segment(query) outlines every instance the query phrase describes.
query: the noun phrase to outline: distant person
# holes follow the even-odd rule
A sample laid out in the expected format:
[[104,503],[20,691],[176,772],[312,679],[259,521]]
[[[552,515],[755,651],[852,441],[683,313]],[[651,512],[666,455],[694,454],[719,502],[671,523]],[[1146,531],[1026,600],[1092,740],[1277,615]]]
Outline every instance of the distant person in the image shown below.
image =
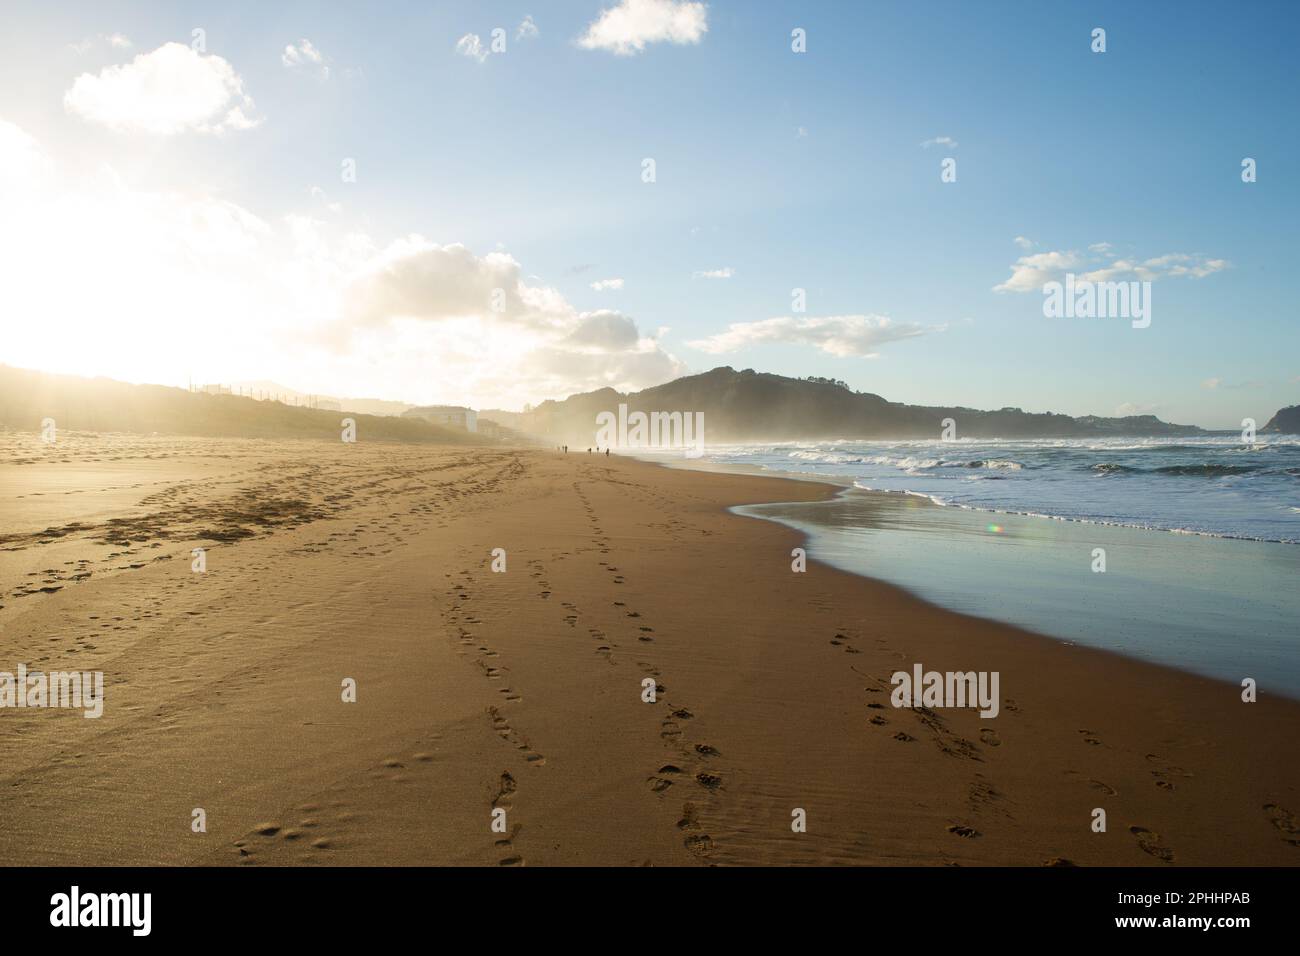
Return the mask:
[[607,457],[608,457],[610,453],[610,449],[607,447],[605,451],[606,458]]

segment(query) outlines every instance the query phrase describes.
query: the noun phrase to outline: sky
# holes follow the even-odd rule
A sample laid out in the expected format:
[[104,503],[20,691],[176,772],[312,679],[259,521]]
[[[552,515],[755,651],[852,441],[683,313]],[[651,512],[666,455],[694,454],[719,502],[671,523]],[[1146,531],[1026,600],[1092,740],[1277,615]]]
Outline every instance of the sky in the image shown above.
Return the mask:
[[[762,0],[576,0],[414,3],[58,3],[5,0],[0,50],[0,363],[170,385],[270,380],[302,392],[511,409],[604,386],[634,390],[721,365],[838,380],[898,402],[1104,415],[1153,414],[1170,421],[1231,429],[1300,401],[1300,335],[1291,281],[1298,242],[1296,4],[774,2]],[[1070,273],[1085,281],[1150,281],[1149,326],[1121,317],[1046,317],[1043,286]],[[1255,182],[1243,182],[1244,159],[1254,159]]]

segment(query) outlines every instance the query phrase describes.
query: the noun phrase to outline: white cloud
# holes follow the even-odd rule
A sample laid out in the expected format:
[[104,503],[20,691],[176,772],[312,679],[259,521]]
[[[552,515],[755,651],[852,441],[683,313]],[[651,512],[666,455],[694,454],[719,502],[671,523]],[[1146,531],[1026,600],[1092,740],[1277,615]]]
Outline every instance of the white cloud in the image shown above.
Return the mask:
[[[1226,260],[1183,253],[1171,253],[1143,260],[1116,258],[1111,243],[1102,242],[1089,245],[1089,255],[1073,251],[1050,251],[1020,256],[1011,267],[1012,273],[1008,279],[992,288],[997,292],[1022,292],[1041,291],[1045,283],[1062,280],[1067,272],[1074,272],[1077,279],[1092,282],[1123,281],[1155,281],[1162,278],[1175,277],[1203,278],[1231,267]],[[1021,236],[1014,241],[1023,250],[1033,245]]]
[[635,347],[641,338],[634,321],[629,317],[619,312],[608,310],[600,310],[583,314],[575,328],[562,340],[563,344],[577,351],[589,352],[603,352],[621,350]]
[[730,267],[725,267],[720,269],[708,270],[698,270],[693,273],[693,278],[700,279],[729,279],[733,277],[735,273],[734,269]]
[[604,10],[577,41],[581,48],[606,50],[621,56],[633,55],[642,52],[649,43],[698,44],[708,29],[706,4],[687,0],[622,0],[618,5]]
[[1203,388],[1212,390],[1218,388],[1223,381],[1217,377],[1213,377],[1202,381],[1201,386]]
[[898,323],[883,315],[847,315],[821,317],[796,317],[786,316],[757,321],[730,324],[726,331],[703,339],[687,342],[689,346],[711,354],[733,352],[757,344],[796,344],[811,345],[834,356],[875,358],[879,345],[938,331],[944,327],[928,327],[913,323]]
[[440,245],[413,235],[377,252],[350,280],[344,292],[344,314],[332,345],[350,354],[376,330],[412,337],[427,336],[426,360],[446,363],[449,343],[466,360],[449,374],[458,379],[472,378],[474,389],[513,396],[514,404],[608,386],[623,390],[647,387],[685,373],[686,366],[660,348],[655,339],[640,335],[633,318],[610,310],[579,312],[554,288],[526,283],[520,264],[505,251],[478,256],[461,244]]
[[516,31],[516,40],[521,41],[527,39],[532,39],[539,36],[539,30],[534,21],[531,15],[526,15],[523,21],[521,21]]
[[476,34],[463,35],[457,42],[455,48],[456,52],[462,55],[476,59],[480,62],[484,62],[489,54],[489,50],[482,42],[481,38]]
[[16,125],[0,119],[0,189],[6,184],[21,184],[22,180],[34,175],[43,162],[43,158],[36,140]]
[[306,38],[302,38],[297,45],[291,44],[285,47],[281,57],[282,63],[286,68],[311,73],[323,79],[329,79],[331,69],[322,53]]
[[219,56],[199,54],[186,45],[170,42],[149,53],[137,55],[129,64],[109,66],[96,75],[82,73],[63,97],[65,108],[74,115],[119,131],[139,131],[159,135],[170,135],[188,131],[213,133],[251,128],[261,121],[252,117],[254,103],[243,91],[242,80],[229,63]]
[[1022,236],[1017,236],[1013,241],[1020,249],[1027,250],[1031,248],[1036,244],[1031,240]]
[[403,318],[427,321],[471,317],[529,327],[536,330],[558,330],[570,323],[574,313],[560,293],[552,288],[525,284],[519,263],[508,253],[493,252],[479,258],[462,244],[439,245],[416,235],[394,242],[372,259],[349,286],[347,307],[349,318],[364,323],[380,323]]
[[1020,257],[1012,267],[1013,272],[1010,278],[993,288],[996,292],[1026,292],[1040,289],[1045,283],[1058,277],[1066,271],[1082,266],[1083,261],[1076,253],[1049,251]]
[[1230,263],[1222,259],[1207,259],[1201,256],[1174,253],[1146,260],[1138,269],[1155,274],[1201,278],[1228,268]]
[[120,32],[107,35],[100,35],[96,37],[87,38],[69,45],[70,49],[78,55],[86,53],[98,44],[103,43],[114,49],[130,49],[133,45],[131,40]]
[[624,278],[609,278],[600,280],[590,283],[590,288],[596,291],[615,290],[621,290],[624,286]]
[[[370,236],[305,213],[271,217],[201,191],[167,192],[131,184],[129,176],[106,166],[87,170],[80,158],[61,163],[23,130],[0,118],[0,262],[5,262],[5,281],[0,286],[0,314],[25,316],[5,327],[4,361],[12,365],[167,384],[274,378],[305,392],[378,396],[423,403],[446,401],[505,408],[609,385],[624,390],[648,387],[685,373],[687,368],[637,328],[634,318],[612,311],[578,312],[555,289],[528,279],[512,255],[499,251],[479,256],[458,244],[440,245],[414,235],[385,245]],[[303,191],[302,203],[329,202],[322,189]],[[496,288],[504,290],[499,314],[492,307]]]
[[320,201],[330,212],[337,214],[342,211],[342,204],[334,201],[330,201],[328,195],[324,190],[314,185],[310,187],[309,192],[313,199]]
[[922,142],[920,146],[927,149],[931,146],[938,145],[953,149],[957,148],[958,144],[954,139],[948,136],[939,136]]

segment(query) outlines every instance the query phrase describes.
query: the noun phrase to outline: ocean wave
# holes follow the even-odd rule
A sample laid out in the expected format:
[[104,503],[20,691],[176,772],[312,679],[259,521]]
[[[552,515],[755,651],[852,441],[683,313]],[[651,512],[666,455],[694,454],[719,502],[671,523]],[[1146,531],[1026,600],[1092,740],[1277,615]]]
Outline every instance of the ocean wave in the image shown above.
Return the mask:
[[1013,460],[992,458],[994,459],[980,459],[963,462],[951,462],[946,464],[956,467],[1021,470],[1024,466],[1019,462]]
[[[939,496],[917,491],[873,488],[861,482],[854,482],[852,487],[856,490],[873,494],[900,495],[926,499],[938,506],[976,512],[1136,530],[1187,535],[1201,537],[1275,544],[1300,545],[1300,538],[1252,533],[1236,530],[1216,530],[1183,526],[1179,524],[1072,514],[1068,515],[1032,509],[1011,507],[995,507],[983,504],[945,500]],[[1292,511],[1300,513],[1300,508],[1292,507]]]
[[1141,473],[1143,469],[1111,462],[1104,462],[1091,465],[1089,470],[1102,474],[1122,474]]
[[823,452],[807,450],[800,450],[789,453],[788,457],[796,460],[834,464],[854,464],[863,462],[863,457],[848,455],[837,452]]
[[1213,442],[1184,439],[1165,445],[1133,439],[1079,443],[905,441],[888,443],[871,441],[817,442],[768,447],[735,460],[768,470],[821,478],[866,489],[913,494],[947,506],[1151,528],[1173,532],[1294,543],[1300,537],[1300,448],[1278,442],[1265,453],[1263,447],[1246,448],[1226,436]]
[[1235,465],[1216,463],[1206,463],[1171,465],[1149,468],[1143,468],[1110,462],[1092,464],[1088,470],[1101,474],[1135,474],[1162,475],[1180,477],[1219,477],[1250,474],[1269,470],[1257,465]]
[[1178,476],[1201,477],[1215,477],[1253,473],[1260,470],[1260,466],[1238,465],[1230,465],[1214,463],[1203,463],[1191,465],[1176,465],[1164,466],[1151,469],[1152,473]]

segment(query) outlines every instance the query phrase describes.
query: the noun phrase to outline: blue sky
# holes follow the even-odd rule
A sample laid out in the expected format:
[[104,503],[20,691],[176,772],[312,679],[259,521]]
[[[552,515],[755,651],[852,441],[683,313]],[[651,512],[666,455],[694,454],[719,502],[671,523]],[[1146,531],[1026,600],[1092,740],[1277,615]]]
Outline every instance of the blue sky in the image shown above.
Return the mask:
[[[802,3],[642,0],[627,29],[649,31],[640,52],[613,51],[615,0],[546,3],[218,4],[7,4],[0,53],[0,152],[40,157],[41,197],[0,232],[0,250],[30,283],[6,304],[22,328],[0,362],[146,381],[273,379],[303,391],[513,407],[604,383],[633,388],[718,365],[839,378],[892,400],[1089,414],[1150,412],[1168,420],[1231,428],[1300,400],[1300,338],[1289,280],[1297,246],[1296,13],[1293,4]],[[1054,254],[1078,273],[1142,262],[1153,277],[1150,328],[1134,329],[1126,319],[1048,319],[1028,266],[1022,291],[999,291],[1021,258]],[[204,50],[150,62],[151,78],[220,65],[239,90],[205,123],[181,109],[174,130],[141,126],[149,91],[104,74],[175,42],[191,49],[194,28],[205,30]],[[486,282],[512,290],[504,314],[466,304]],[[457,41],[506,30],[506,51],[466,56]],[[656,17],[674,5],[678,33],[656,40]],[[1241,182],[1242,157],[1258,160],[1258,182]],[[955,158],[957,182],[940,182],[940,161]],[[203,93],[191,71],[168,89]],[[807,53],[791,52],[793,28],[807,30]],[[1090,51],[1092,28],[1106,29],[1106,53]],[[342,159],[356,160],[356,182],[341,182]],[[806,289],[807,313],[792,310],[794,288]],[[645,157],[656,161],[656,182],[641,182]],[[241,105],[243,121],[221,122],[229,105]]]

